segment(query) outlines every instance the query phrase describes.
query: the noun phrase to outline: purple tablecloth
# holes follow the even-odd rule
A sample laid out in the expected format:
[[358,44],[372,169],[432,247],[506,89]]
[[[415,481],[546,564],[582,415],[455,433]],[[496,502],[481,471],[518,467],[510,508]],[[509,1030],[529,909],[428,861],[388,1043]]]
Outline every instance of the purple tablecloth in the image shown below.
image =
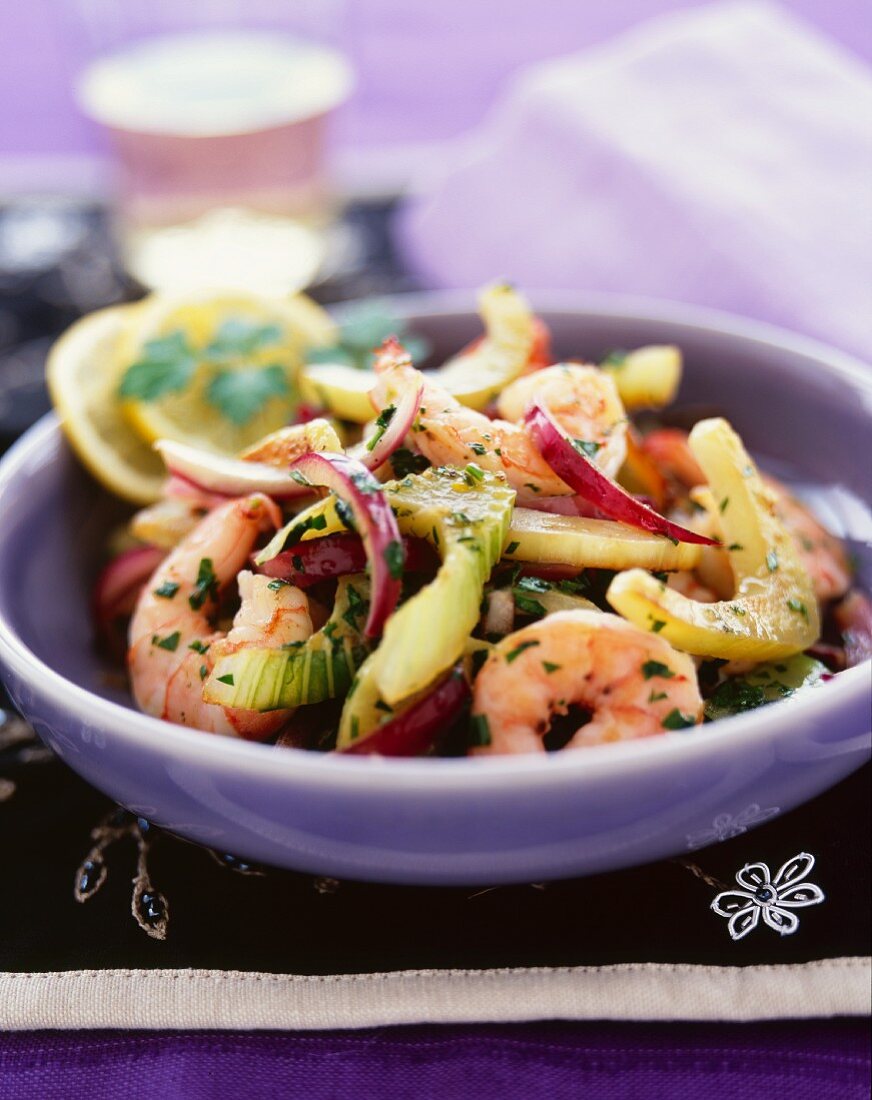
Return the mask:
[[252,1100],[298,1097],[308,1100],[417,1100],[424,1097],[545,1100],[582,1097],[586,1100],[757,1100],[769,1096],[785,1096],[793,1100],[864,1100],[869,1094],[868,1034],[863,1020],[755,1025],[574,1025],[561,1023],[492,1027],[421,1027],[316,1033],[153,1032],[20,1033],[7,1036],[0,1047],[0,1095],[6,1100],[65,1100],[86,1095],[90,1100],[151,1097],[167,1100],[237,1096]]

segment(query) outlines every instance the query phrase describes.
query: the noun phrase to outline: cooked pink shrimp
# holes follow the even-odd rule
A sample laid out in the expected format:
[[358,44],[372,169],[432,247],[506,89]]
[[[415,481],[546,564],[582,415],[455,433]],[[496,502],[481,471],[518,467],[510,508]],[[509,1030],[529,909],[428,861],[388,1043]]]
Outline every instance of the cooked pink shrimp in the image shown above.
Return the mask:
[[554,613],[504,638],[494,649],[475,680],[472,712],[486,728],[485,744],[473,750],[476,754],[500,754],[544,751],[543,739],[555,714],[566,714],[572,704],[591,711],[591,720],[574,734],[566,748],[581,748],[609,742],[651,736],[697,724],[702,716],[702,703],[693,660],[655,634],[645,632],[617,616],[583,609]]
[[[518,504],[531,503],[540,497],[569,495],[573,492],[551,469],[534,446],[524,424],[489,417],[460,404],[454,397],[415,369],[399,345],[388,340],[375,362],[379,380],[369,396],[382,409],[402,387],[424,383],[424,392],[414,431],[414,444],[433,464],[463,467],[471,463],[493,472],[503,471],[518,494]],[[624,460],[626,418],[612,380],[594,368],[566,365],[538,371],[511,384],[506,393],[518,387],[510,407],[522,419],[539,379],[545,377],[545,390],[557,420],[566,422],[568,431],[583,430],[585,440],[599,446],[592,460],[607,463],[610,470]]]
[[[261,739],[280,727],[291,714],[286,711],[262,714],[205,703],[201,687],[212,666],[215,652],[250,644],[277,646],[308,638],[313,630],[305,595],[290,584],[269,588],[269,577],[242,572],[260,531],[276,526],[278,518],[274,504],[262,495],[228,501],[208,514],[161,564],[140,597],[130,625],[128,663],[134,697],[141,710],[165,720],[211,732]],[[242,604],[227,635],[214,630],[210,619],[217,611],[220,594],[238,576]]]
[[801,559],[811,578],[817,600],[822,603],[843,596],[851,586],[852,574],[849,559],[841,541],[824,528],[808,508],[795,498],[782,483],[767,475],[762,479],[776,495],[775,511],[778,517],[790,533],[797,547]]
[[627,456],[627,417],[612,376],[593,366],[571,363],[562,363],[519,378],[507,386],[497,400],[497,410],[507,421],[520,422],[534,399],[542,400],[562,428],[573,438],[592,444],[593,462],[609,476],[614,478]]

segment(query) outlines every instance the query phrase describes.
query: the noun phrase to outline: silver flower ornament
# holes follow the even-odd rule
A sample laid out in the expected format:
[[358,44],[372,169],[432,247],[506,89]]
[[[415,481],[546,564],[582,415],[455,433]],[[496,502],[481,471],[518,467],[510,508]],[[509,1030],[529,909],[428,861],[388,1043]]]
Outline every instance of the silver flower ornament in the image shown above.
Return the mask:
[[782,936],[794,933],[799,925],[799,919],[791,910],[817,904],[826,898],[818,885],[805,881],[816,861],[810,853],[799,853],[784,864],[772,879],[768,866],[763,863],[746,864],[735,876],[738,884],[745,889],[725,891],[717,895],[711,904],[711,909],[719,915],[729,919],[729,934],[733,940],[742,939],[758,925],[761,915],[765,924]]

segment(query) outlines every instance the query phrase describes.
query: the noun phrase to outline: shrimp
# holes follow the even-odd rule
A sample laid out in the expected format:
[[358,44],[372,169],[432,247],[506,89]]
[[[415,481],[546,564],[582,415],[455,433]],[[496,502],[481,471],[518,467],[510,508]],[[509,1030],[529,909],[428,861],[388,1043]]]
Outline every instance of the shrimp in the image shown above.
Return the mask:
[[[376,360],[378,380],[370,395],[377,407],[384,408],[398,390],[410,385],[424,385],[421,407],[413,429],[415,445],[433,465],[447,465],[461,468],[472,463],[491,472],[504,472],[511,486],[518,492],[518,504],[532,503],[544,497],[572,495],[572,489],[553,472],[536,448],[523,424],[504,419],[494,419],[460,404],[454,396],[416,370],[397,342],[387,341]],[[501,402],[509,395],[508,406],[520,421],[541,380],[555,416],[572,434],[581,431],[585,440],[598,445],[593,461],[616,471],[625,453],[626,417],[611,378],[593,368],[573,365],[546,368],[512,383],[501,396]]]
[[497,409],[501,416],[511,422],[520,422],[535,398],[542,400],[554,418],[571,437],[593,444],[595,464],[608,476],[614,477],[627,457],[627,417],[613,378],[596,367],[573,363],[564,363],[542,369],[533,374],[523,376],[507,386],[497,400]]
[[591,720],[576,731],[566,747],[577,748],[661,734],[666,730],[692,726],[701,720],[703,706],[692,657],[674,650],[662,637],[642,631],[616,615],[587,610],[557,612],[506,637],[495,647],[474,682],[472,712],[489,731],[489,742],[472,750],[476,754],[500,754],[545,751],[543,741],[553,715],[566,713],[573,703],[591,712]]
[[[161,719],[211,732],[261,740],[279,728],[290,716],[289,710],[263,714],[206,703],[202,697],[202,683],[211,670],[215,656],[251,644],[275,646],[308,638],[313,630],[305,595],[292,585],[269,588],[271,578],[240,571],[245,566],[260,531],[274,527],[280,519],[272,502],[260,494],[227,502],[210,512],[161,564],[140,597],[130,624],[128,665],[134,697],[140,709]],[[214,630],[210,619],[217,611],[221,592],[238,576],[242,603],[228,634]]]
[[800,557],[811,579],[818,602],[823,603],[843,596],[851,586],[852,572],[850,563],[842,542],[823,527],[810,510],[794,497],[784,485],[771,476],[764,475],[763,481],[775,495],[775,514],[790,534],[797,548]]

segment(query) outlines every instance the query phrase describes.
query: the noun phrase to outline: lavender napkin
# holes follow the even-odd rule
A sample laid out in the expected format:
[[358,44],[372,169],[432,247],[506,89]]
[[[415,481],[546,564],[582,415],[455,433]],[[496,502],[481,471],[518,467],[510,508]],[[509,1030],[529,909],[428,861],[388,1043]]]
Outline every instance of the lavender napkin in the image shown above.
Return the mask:
[[437,285],[471,286],[500,275],[526,287],[610,291],[669,298],[727,309],[803,331],[863,355],[872,343],[872,78],[864,64],[778,6],[759,2],[730,2],[658,17],[596,48],[519,71],[482,127],[448,148],[439,178],[424,179],[399,221],[400,244],[412,266]]

